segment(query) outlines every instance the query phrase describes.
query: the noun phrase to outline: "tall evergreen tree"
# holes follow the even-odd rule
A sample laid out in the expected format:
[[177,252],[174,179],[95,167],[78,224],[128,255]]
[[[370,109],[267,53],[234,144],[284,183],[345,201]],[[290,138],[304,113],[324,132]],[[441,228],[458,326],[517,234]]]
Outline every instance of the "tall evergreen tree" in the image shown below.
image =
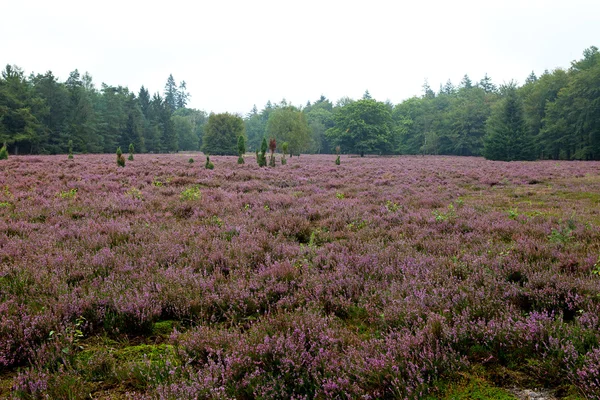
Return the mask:
[[506,94],[504,98],[496,106],[487,122],[483,154],[487,159],[504,161],[525,160],[533,160],[535,157],[535,152],[533,139],[527,127],[523,114],[523,104],[517,93],[516,86],[512,82],[503,90]]
[[167,106],[171,113],[175,111],[177,108],[178,93],[178,89],[174,78],[172,74],[170,74],[165,85],[164,92],[164,96],[165,102]]

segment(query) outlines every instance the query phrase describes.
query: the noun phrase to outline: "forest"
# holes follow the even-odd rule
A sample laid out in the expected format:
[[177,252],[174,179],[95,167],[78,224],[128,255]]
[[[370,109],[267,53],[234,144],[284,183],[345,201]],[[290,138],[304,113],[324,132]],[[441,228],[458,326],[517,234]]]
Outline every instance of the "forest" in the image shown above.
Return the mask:
[[[160,153],[203,150],[212,154],[236,154],[237,134],[245,135],[250,152],[256,150],[265,137],[289,143],[291,153],[333,153],[338,145],[344,154],[389,154],[483,156],[489,159],[509,161],[543,159],[600,160],[600,54],[596,46],[584,50],[582,59],[573,61],[568,69],[557,68],[537,76],[532,72],[521,86],[513,81],[497,85],[487,74],[477,82],[465,75],[458,85],[449,80],[436,91],[425,81],[422,94],[396,104],[374,100],[367,89],[361,99],[341,98],[334,102],[322,95],[300,107],[285,101],[269,102],[260,110],[255,106],[244,116],[226,113],[212,122],[208,112],[187,107],[190,97],[184,80],[178,84],[172,75],[168,77],[163,93],[151,94],[143,85],[137,93],[126,87],[102,83],[99,90],[88,72],[81,74],[76,68],[63,83],[51,72],[26,75],[20,67],[8,64],[0,75],[0,144],[4,144],[10,154],[59,154],[68,152],[70,142],[75,153],[113,153],[118,146],[126,148],[132,143],[137,152]],[[234,126],[237,133],[231,134],[227,126]]]

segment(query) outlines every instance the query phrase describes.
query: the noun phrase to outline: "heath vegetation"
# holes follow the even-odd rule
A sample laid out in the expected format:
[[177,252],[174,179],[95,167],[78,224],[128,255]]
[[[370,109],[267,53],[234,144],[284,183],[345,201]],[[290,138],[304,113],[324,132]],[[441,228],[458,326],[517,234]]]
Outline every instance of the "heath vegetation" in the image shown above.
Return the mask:
[[288,167],[264,169],[255,164],[237,165],[238,148],[233,157],[213,156],[218,167],[212,171],[187,162],[189,156],[140,154],[125,168],[116,168],[113,154],[101,155],[11,157],[0,165],[0,397],[196,399],[203,398],[476,398],[512,398],[506,386],[550,387],[558,398],[599,398],[600,392],[600,162],[549,161],[504,163],[475,158],[443,157],[346,158],[340,166],[333,165],[331,156],[308,155],[288,160]]

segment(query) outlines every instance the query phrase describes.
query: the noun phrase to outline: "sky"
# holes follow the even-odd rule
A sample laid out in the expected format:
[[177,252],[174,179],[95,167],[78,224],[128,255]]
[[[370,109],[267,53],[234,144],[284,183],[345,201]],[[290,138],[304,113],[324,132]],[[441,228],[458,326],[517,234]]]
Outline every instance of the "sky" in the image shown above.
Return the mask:
[[0,66],[17,65],[27,74],[51,71],[63,82],[74,69],[90,73],[98,89],[102,83],[125,86],[137,93],[142,85],[153,92],[163,92],[169,73],[178,82],[185,81],[191,97],[188,106],[210,112],[248,113],[255,104],[259,110],[269,101],[278,102],[285,98],[290,104],[303,105],[323,95],[335,102],[342,97],[360,98],[367,89],[376,100],[398,103],[413,96],[420,96],[425,79],[435,91],[449,80],[457,86],[466,73],[476,83],[487,73],[496,85],[513,80],[520,84],[533,71],[538,75],[556,68],[568,68],[590,45],[600,47],[600,1],[594,0],[410,1],[296,0],[130,1],[3,0],[1,5],[0,42]]

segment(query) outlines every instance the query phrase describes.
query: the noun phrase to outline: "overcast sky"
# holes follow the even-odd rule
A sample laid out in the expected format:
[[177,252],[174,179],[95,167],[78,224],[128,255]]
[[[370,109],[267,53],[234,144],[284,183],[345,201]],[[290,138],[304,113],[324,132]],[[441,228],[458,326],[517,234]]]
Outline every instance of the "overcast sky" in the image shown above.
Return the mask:
[[192,96],[188,106],[209,111],[247,113],[255,103],[260,110],[268,100],[278,102],[283,98],[296,105],[303,105],[324,95],[333,101],[345,96],[359,99],[367,88],[376,100],[397,102],[421,93],[425,78],[435,91],[450,78],[457,85],[466,73],[475,83],[487,73],[497,85],[513,79],[521,83],[532,70],[537,74],[560,67],[568,68],[571,61],[581,58],[583,50],[593,45],[600,46],[600,0],[399,1],[255,0],[171,1],[121,1],[5,0],[1,3],[0,44],[0,65],[15,64],[28,73],[43,73],[50,70],[63,82],[74,68],[91,73],[97,88],[102,83],[125,86],[137,93],[143,84],[152,92],[162,91],[170,73],[178,83],[184,79]]

